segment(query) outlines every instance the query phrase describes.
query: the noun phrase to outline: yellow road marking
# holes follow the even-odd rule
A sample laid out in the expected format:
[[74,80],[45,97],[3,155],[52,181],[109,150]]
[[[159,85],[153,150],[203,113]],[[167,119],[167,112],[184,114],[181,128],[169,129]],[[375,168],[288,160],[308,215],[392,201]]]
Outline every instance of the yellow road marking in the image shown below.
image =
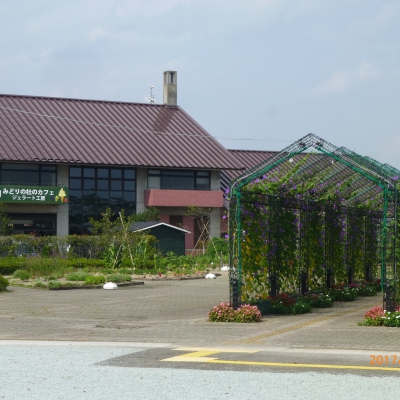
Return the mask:
[[196,351],[165,359],[160,361],[185,362],[197,362],[217,364],[244,365],[277,367],[306,368],[335,369],[360,370],[383,371],[393,371],[400,372],[400,368],[382,367],[359,366],[343,365],[319,364],[308,364],[286,363],[268,362],[246,361],[225,360],[221,360],[214,357],[208,357],[206,356],[222,353],[220,352],[233,353],[255,353],[258,351],[247,351],[224,349],[202,349],[196,348],[192,349],[186,348],[173,349],[176,350],[182,351],[189,350],[198,350]]
[[293,331],[299,329],[321,322],[338,317],[340,317],[357,311],[361,311],[366,309],[366,305],[362,307],[356,308],[331,315],[324,317],[317,318],[310,321],[298,324],[285,328],[252,337],[237,341],[237,342],[242,343],[261,343],[265,339],[274,336]]
[[219,364],[253,365],[264,366],[286,367],[307,368],[337,369],[344,369],[367,370],[374,370],[393,371],[400,372],[400,368],[379,367],[357,366],[336,365],[322,364],[303,364],[285,363],[263,362],[241,361],[230,361],[224,360],[212,359],[205,362]]
[[[223,352],[246,353],[253,353],[257,352],[253,350],[248,351],[244,350],[244,351],[237,350],[223,349],[212,349],[190,348],[179,348],[173,350],[186,351],[192,351],[192,352],[177,356],[176,356],[162,360],[160,361],[178,361],[199,362],[203,362],[207,361],[216,360],[216,358],[206,357],[207,356]],[[193,350],[197,350],[194,353]]]
[[180,347],[173,350],[180,351],[191,351],[189,352],[197,351],[201,352],[202,351],[207,351],[231,353],[254,353],[259,352],[256,350],[248,350],[246,349],[242,350],[226,348],[206,348],[208,349],[197,347],[189,347],[191,348],[184,347]]

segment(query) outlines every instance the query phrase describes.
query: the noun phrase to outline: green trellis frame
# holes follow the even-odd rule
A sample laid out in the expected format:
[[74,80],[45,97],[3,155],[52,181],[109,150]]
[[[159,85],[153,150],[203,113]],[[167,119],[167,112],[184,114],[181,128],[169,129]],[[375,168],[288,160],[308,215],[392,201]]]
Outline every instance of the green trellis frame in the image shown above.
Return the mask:
[[[243,280],[243,264],[242,243],[243,239],[242,220],[242,203],[246,187],[249,183],[266,174],[272,173],[283,166],[288,169],[286,161],[301,157],[308,150],[312,149],[317,153],[307,163],[299,174],[310,169],[322,171],[328,167],[327,159],[340,166],[332,176],[326,178],[328,183],[339,177],[353,174],[357,176],[354,186],[354,195],[346,205],[350,207],[355,204],[367,200],[376,195],[377,191],[381,192],[382,201],[380,205],[381,217],[379,242],[381,258],[380,264],[381,287],[383,294],[384,309],[394,310],[396,303],[396,288],[399,284],[397,276],[397,261],[400,251],[396,247],[398,216],[398,184],[397,180],[400,176],[400,171],[389,165],[380,163],[368,157],[361,156],[343,147],[337,147],[315,135],[309,134],[264,161],[240,176],[231,183],[229,195],[229,232],[230,254],[230,299],[234,307],[238,307],[241,302],[241,295]],[[307,179],[306,173],[303,179]]]

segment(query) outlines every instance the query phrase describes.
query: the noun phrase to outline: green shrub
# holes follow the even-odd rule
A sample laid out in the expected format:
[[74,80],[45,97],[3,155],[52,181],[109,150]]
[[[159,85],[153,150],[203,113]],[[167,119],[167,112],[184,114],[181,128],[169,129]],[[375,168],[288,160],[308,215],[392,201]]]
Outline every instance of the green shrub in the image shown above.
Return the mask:
[[27,264],[27,261],[25,257],[8,257],[4,258],[0,258],[0,274],[5,275],[12,275],[16,270],[25,268]]
[[331,296],[334,301],[353,301],[358,295],[358,290],[355,288],[341,287],[337,287],[329,291],[330,298]]
[[105,282],[105,277],[103,276],[96,276],[90,275],[86,277],[85,281],[85,285],[97,285],[104,284]]
[[134,273],[133,269],[125,268],[120,268],[119,271],[119,273],[123,274],[127,274],[130,275]]
[[130,275],[126,274],[112,274],[107,276],[107,281],[110,282],[118,283],[132,280],[132,278]]
[[400,312],[396,311],[398,312],[385,312],[385,316],[383,319],[383,325],[387,327],[400,327]]
[[310,294],[304,298],[304,299],[309,301],[312,306],[316,308],[328,308],[333,306],[334,302],[334,301],[330,295],[321,293],[322,294]]
[[298,299],[295,304],[291,307],[291,314],[298,314],[311,313],[313,309],[313,305],[308,302],[301,299]]
[[219,259],[221,254],[221,252],[223,256],[227,256],[229,252],[229,246],[228,242],[224,239],[216,237],[214,237],[208,243],[206,251],[206,255],[211,258],[214,259]]
[[2,291],[6,291],[6,290],[9,285],[9,281],[7,279],[0,275],[0,292]]
[[396,307],[396,312],[389,312],[382,309],[384,308],[380,306],[376,306],[365,313],[363,321],[357,325],[372,326],[379,326],[396,327],[400,327],[400,306]]
[[27,271],[19,269],[14,272],[13,277],[21,280],[26,281],[30,279],[30,275]]
[[104,260],[100,259],[94,259],[77,258],[73,259],[63,260],[63,261],[68,268],[93,269],[103,268],[105,265]]
[[33,287],[42,288],[46,288],[48,287],[47,283],[39,279],[36,279],[33,284]]
[[262,315],[257,306],[250,306],[252,305],[245,304],[236,310],[235,321],[236,322],[248,323],[255,322],[261,322]]
[[88,273],[81,270],[80,270],[73,272],[66,276],[66,279],[70,281],[85,281],[86,279],[89,275]]
[[49,281],[48,286],[50,288],[59,288],[63,286],[61,282],[57,280],[51,280],[53,281]]
[[360,296],[375,296],[377,293],[377,286],[373,285],[362,285],[357,288],[359,297]]
[[280,293],[280,294],[272,298],[271,299],[269,307],[269,313],[274,314],[285,314],[283,315],[310,313],[313,309],[313,305],[311,299],[297,297],[284,293]]

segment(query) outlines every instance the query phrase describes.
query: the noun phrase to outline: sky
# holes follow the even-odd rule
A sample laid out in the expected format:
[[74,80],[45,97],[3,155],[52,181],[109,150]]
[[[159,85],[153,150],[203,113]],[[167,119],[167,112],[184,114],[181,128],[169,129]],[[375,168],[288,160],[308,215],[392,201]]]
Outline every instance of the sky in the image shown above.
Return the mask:
[[228,149],[280,150],[309,133],[313,133],[337,146],[342,146],[400,168],[400,132],[399,115],[400,73],[400,2],[381,0],[96,0],[71,0],[65,1],[43,0],[0,0],[0,93],[117,101],[146,102],[145,97],[150,95],[149,84],[154,84],[155,103],[162,103],[162,71],[173,70],[178,72],[178,104]]

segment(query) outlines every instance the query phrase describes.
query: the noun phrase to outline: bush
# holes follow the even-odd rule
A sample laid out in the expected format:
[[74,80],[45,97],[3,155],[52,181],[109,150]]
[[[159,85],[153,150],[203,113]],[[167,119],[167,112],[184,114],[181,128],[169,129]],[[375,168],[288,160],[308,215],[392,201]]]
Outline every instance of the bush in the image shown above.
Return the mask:
[[39,279],[36,279],[33,284],[33,287],[42,288],[46,288],[48,287],[47,283]]
[[21,280],[26,281],[30,279],[30,275],[27,271],[19,269],[14,272],[13,277]]
[[378,287],[375,285],[371,285],[361,284],[357,289],[359,297],[360,296],[375,296],[377,293]]
[[22,257],[9,257],[5,258],[1,258],[0,261],[0,274],[5,275],[12,275],[16,270],[20,269],[24,269],[24,268],[27,264],[27,262],[26,258]]
[[396,312],[389,312],[382,309],[384,308],[377,306],[366,312],[364,316],[364,320],[358,324],[360,325],[369,326],[379,326],[396,327],[400,327],[400,306],[396,308]]
[[57,280],[51,280],[53,281],[49,281],[48,286],[48,288],[59,288],[63,286],[61,282]]
[[298,299],[294,305],[290,307],[291,314],[298,314],[311,313],[313,310],[313,305],[310,303],[301,299]]
[[236,310],[235,322],[249,323],[254,322],[260,322],[262,317],[261,313],[257,307],[258,306],[253,306],[246,304],[245,304]]
[[383,318],[383,325],[387,327],[400,327],[400,311],[396,311],[398,312],[385,312],[385,316]]
[[313,304],[309,299],[305,298],[298,298],[289,295],[285,293],[280,293],[280,294],[272,298],[269,307],[269,313],[274,314],[285,314],[283,315],[310,313],[313,309]]
[[118,283],[132,280],[132,278],[130,275],[126,274],[112,274],[107,276],[107,281],[110,282]]
[[208,314],[208,321],[213,322],[240,322],[244,323],[257,322],[261,322],[261,314],[256,306],[246,305],[242,306],[235,311],[229,303],[221,303],[213,308]]
[[208,314],[208,320],[212,322],[234,322],[235,320],[235,314],[236,314],[235,310],[231,307],[230,303],[221,303],[213,308]]
[[105,282],[105,277],[103,276],[94,276],[90,275],[86,277],[85,281],[85,285],[97,285],[104,284]]
[[292,306],[296,303],[296,299],[293,297],[285,293],[280,293],[280,294],[276,296],[271,298],[270,306],[269,311],[272,314],[292,314]]
[[9,285],[9,281],[7,279],[0,275],[0,292],[2,291],[6,291],[6,290]]
[[85,281],[89,274],[81,270],[80,270],[73,272],[66,276],[66,279],[70,281]]
[[316,308],[328,308],[333,306],[334,302],[332,298],[332,297],[327,294],[310,294],[306,296],[305,295],[305,299],[309,301],[312,306]]
[[331,296],[334,301],[354,301],[358,294],[358,292],[357,288],[339,287],[335,287],[329,292],[330,298]]
[[216,237],[212,238],[212,243],[210,239],[207,245],[206,254],[207,256],[213,259],[219,259],[219,258],[221,254],[221,251],[223,256],[227,256],[229,253],[229,246],[228,242],[224,239]]

